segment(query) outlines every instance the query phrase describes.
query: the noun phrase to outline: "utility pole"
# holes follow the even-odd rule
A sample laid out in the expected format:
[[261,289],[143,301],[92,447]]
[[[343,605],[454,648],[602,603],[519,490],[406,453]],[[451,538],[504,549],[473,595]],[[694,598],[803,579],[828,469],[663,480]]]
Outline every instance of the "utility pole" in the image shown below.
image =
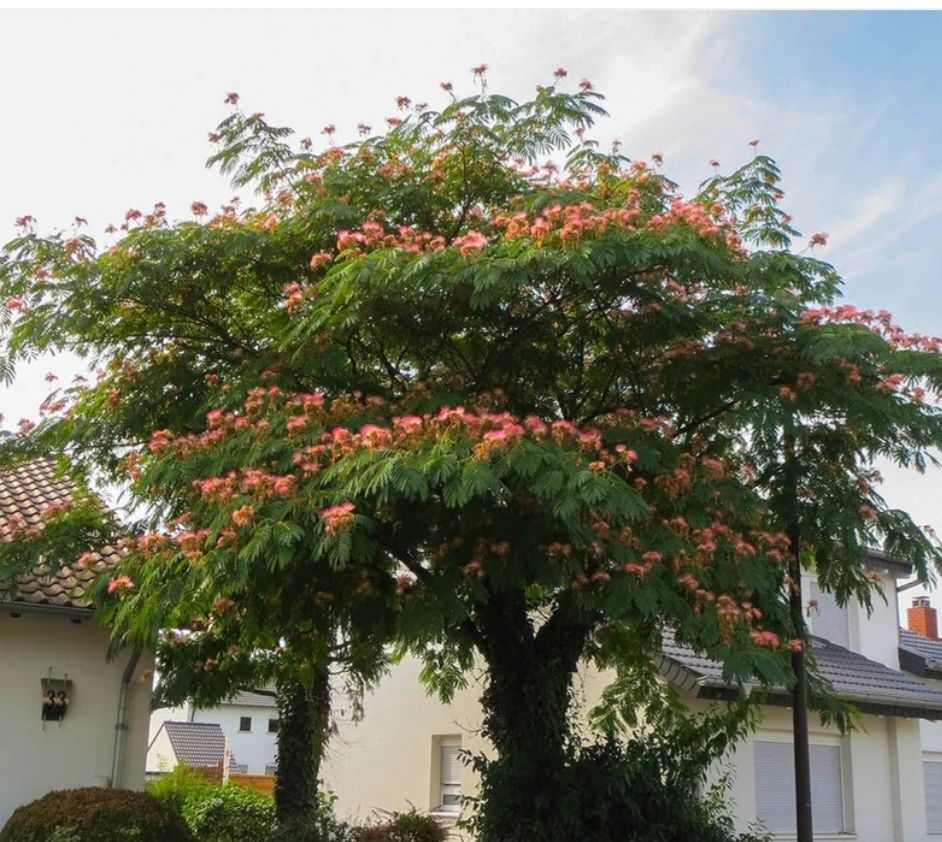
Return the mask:
[[786,430],[783,439],[785,454],[785,478],[792,508],[788,531],[790,556],[789,567],[789,607],[791,620],[798,638],[802,643],[802,647],[791,652],[791,664],[795,680],[792,695],[794,770],[795,774],[796,818],[797,842],[813,842],[813,828],[808,720],[808,696],[805,647],[808,643],[802,596],[801,545],[800,517],[798,503],[798,478],[794,436],[790,430]]
[[810,751],[808,725],[808,695],[804,645],[807,641],[804,623],[801,584],[801,565],[796,542],[792,540],[792,559],[790,565],[791,584],[789,601],[792,620],[803,643],[802,648],[791,653],[791,663],[795,679],[792,696],[794,765],[795,769],[796,819],[797,842],[813,842],[813,831],[810,768]]

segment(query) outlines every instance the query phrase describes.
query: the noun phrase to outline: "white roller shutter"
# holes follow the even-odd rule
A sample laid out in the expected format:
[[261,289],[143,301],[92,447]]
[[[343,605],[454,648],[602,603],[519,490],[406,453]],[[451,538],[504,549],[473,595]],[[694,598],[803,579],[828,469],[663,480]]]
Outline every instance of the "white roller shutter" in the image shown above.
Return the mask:
[[755,741],[755,753],[757,818],[772,833],[786,833],[795,831],[795,803],[792,747],[789,743]]
[[447,785],[460,785],[461,781],[461,762],[459,757],[460,745],[454,744],[446,744],[441,746],[441,783]]
[[[764,741],[755,741],[755,756],[757,817],[772,833],[794,833],[796,828],[793,747],[791,743]],[[812,808],[815,833],[837,833],[844,831],[843,794],[840,747],[836,745],[814,745],[810,746],[812,789]]]
[[927,829],[930,834],[942,834],[942,761],[927,761],[923,761],[927,823]]

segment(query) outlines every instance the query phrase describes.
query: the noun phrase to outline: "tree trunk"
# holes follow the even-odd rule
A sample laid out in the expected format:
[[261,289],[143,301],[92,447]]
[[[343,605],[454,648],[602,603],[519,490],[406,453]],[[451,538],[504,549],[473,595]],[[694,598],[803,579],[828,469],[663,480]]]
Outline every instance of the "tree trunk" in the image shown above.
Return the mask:
[[277,818],[280,826],[296,828],[311,824],[317,808],[319,772],[329,735],[330,693],[328,668],[315,668],[312,687],[308,687],[296,678],[279,680],[277,690],[279,725],[277,739],[277,771],[274,794]]
[[499,756],[483,770],[481,807],[477,826],[480,842],[571,842],[565,837],[563,803],[567,794],[571,752],[569,709],[573,679],[592,624],[576,618],[565,610],[559,610],[535,635],[522,609],[495,608],[481,624],[489,669],[488,684],[482,697],[484,715],[483,730]]

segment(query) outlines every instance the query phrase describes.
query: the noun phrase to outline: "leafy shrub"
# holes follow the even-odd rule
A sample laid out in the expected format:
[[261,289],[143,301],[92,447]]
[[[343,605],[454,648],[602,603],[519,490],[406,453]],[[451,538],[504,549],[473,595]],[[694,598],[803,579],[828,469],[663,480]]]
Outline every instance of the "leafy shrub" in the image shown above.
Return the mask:
[[0,832],[0,842],[130,842],[193,842],[193,836],[180,816],[164,804],[147,794],[128,790],[97,788],[92,787],[51,792],[39,799],[17,809]]
[[255,842],[264,839],[274,833],[276,826],[274,802],[271,798],[253,790],[231,784],[211,787],[207,790],[194,790],[184,800],[182,814],[187,824],[201,842]]
[[188,799],[209,798],[216,790],[221,789],[220,785],[208,781],[198,772],[184,764],[179,764],[170,772],[148,782],[146,789],[148,793],[179,814],[183,815],[184,805]]
[[394,812],[388,820],[372,825],[359,828],[354,832],[355,842],[444,842],[449,836],[448,831],[433,817],[412,810],[405,813]]
[[180,765],[171,772],[149,783],[147,789],[150,794],[181,815],[200,842],[353,842],[350,828],[333,816],[333,808],[336,798],[332,793],[319,791],[316,814],[312,821],[289,827],[277,827],[273,799],[250,789],[210,782],[188,767]]
[[286,827],[280,827],[269,837],[263,842],[359,842],[355,831],[346,823],[336,818],[332,813],[319,810],[317,815],[313,822],[306,822]]
[[[702,767],[683,754],[676,744],[657,735],[641,735],[623,744],[613,739],[572,750],[565,771],[553,788],[561,802],[557,807],[561,821],[555,838],[561,842],[688,842],[763,842],[768,836],[737,832],[725,799],[724,782],[705,789]],[[536,838],[522,802],[507,804],[493,795],[504,790],[504,777],[520,775],[505,759],[488,760],[482,757],[474,759],[483,781],[478,802],[488,799],[487,810],[475,812],[467,824],[480,842],[512,842]],[[521,832],[510,841],[495,834],[494,827],[516,826]]]

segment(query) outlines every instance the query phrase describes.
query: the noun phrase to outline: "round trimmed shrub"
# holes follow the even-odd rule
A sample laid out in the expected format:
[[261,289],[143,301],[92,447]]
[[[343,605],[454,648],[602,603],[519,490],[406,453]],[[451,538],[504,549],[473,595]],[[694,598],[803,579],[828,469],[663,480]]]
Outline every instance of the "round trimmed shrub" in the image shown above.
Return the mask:
[[51,792],[41,798],[20,807],[13,813],[0,833],[0,842],[126,842],[194,842],[194,838],[180,816],[147,794],[128,790],[91,787]]

